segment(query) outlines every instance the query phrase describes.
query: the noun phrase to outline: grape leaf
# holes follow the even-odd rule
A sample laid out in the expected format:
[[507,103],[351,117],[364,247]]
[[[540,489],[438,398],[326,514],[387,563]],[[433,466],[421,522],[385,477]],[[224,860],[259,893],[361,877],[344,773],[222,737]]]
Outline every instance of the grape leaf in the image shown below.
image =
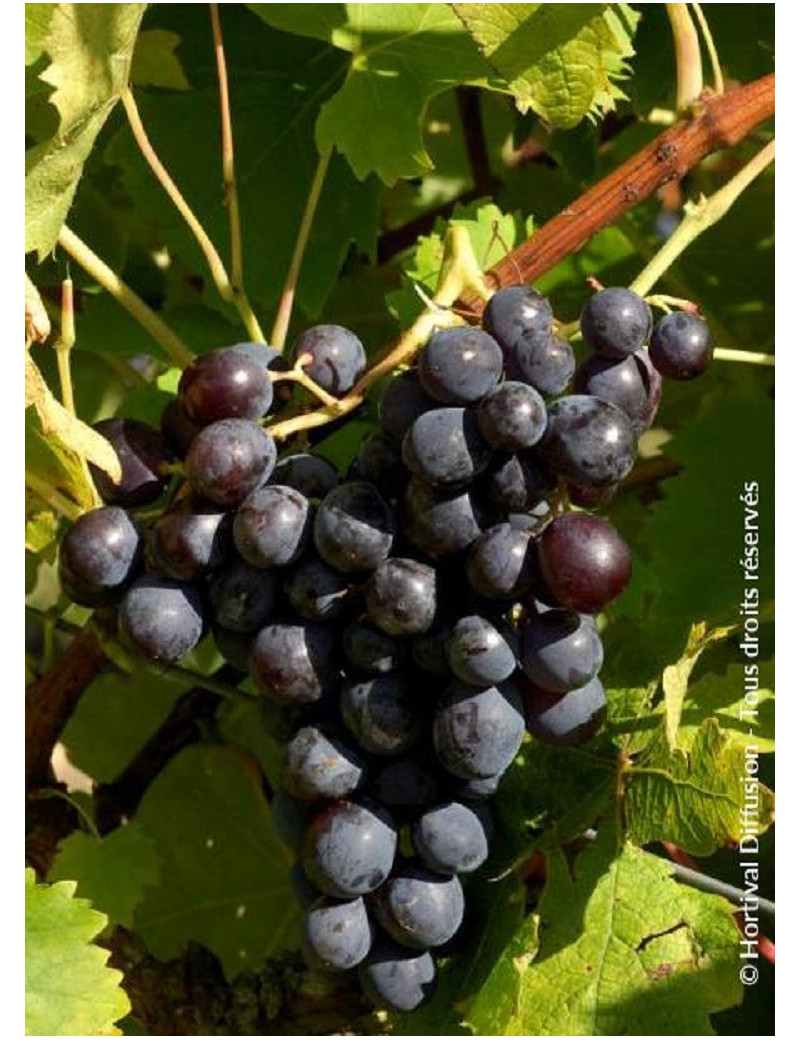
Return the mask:
[[705,649],[714,643],[724,639],[734,631],[736,626],[721,627],[707,633],[705,622],[700,622],[692,626],[684,653],[679,661],[666,667],[662,674],[662,684],[664,696],[664,716],[666,737],[670,748],[676,747],[683,705],[692,673],[697,662]]
[[26,489],[25,549],[36,554],[53,542],[56,536],[58,527],[58,519],[53,511],[43,506],[40,500]]
[[98,783],[112,782],[168,715],[176,700],[186,689],[186,684],[172,678],[167,671],[162,675],[138,663],[129,675],[109,666],[85,690],[62,735],[62,739],[74,764]]
[[188,941],[201,942],[218,956],[229,979],[246,969],[257,969],[265,960],[296,944],[300,910],[290,885],[289,862],[272,826],[269,806],[262,791],[260,771],[251,756],[229,745],[189,746],[174,758],[149,788],[137,812],[137,822],[155,843],[161,858],[161,879],[157,887],[148,889],[136,912],[135,923],[152,952],[163,960],[179,955]]
[[48,875],[48,881],[75,880],[79,897],[89,899],[94,907],[106,914],[110,923],[131,927],[135,908],[141,900],[146,887],[157,884],[159,874],[157,850],[138,824],[134,821],[118,828],[102,838],[94,837],[82,831],[73,832],[61,843]]
[[762,783],[748,796],[744,784],[748,773],[741,741],[731,739],[713,717],[701,722],[689,747],[670,750],[664,731],[660,732],[646,749],[627,770],[624,803],[628,839],[641,845],[654,841],[672,841],[694,855],[708,855],[729,842],[737,842],[749,827],[760,834],[770,826],[774,813],[774,794]]
[[45,51],[45,44],[54,10],[58,7],[58,3],[25,3],[25,62],[26,66],[35,64]]
[[51,330],[50,320],[38,290],[26,272],[25,279],[25,327],[26,343],[43,342],[49,337]]
[[55,438],[45,436],[35,408],[30,407],[25,414],[26,516],[31,516],[49,507],[43,496],[47,488],[62,495],[81,509],[91,509],[95,503],[92,491],[78,457]]
[[117,483],[121,478],[121,466],[115,451],[109,442],[60,404],[49,389],[30,354],[26,350],[25,363],[25,409],[32,406],[36,411],[44,435],[57,442],[80,458],[84,458],[100,468]]
[[179,35],[160,29],[149,29],[141,31],[137,38],[133,54],[130,75],[132,83],[141,86],[153,86],[178,90],[188,90],[190,85],[175,53],[180,40]]
[[120,985],[121,973],[106,966],[110,952],[92,944],[92,940],[106,925],[106,916],[92,909],[86,900],[74,897],[75,882],[67,881],[46,885],[36,883],[34,871],[27,867],[25,875],[25,1001],[26,1035],[108,1036],[117,1021],[130,1011],[130,1003]]
[[597,841],[581,853],[571,869],[561,849],[553,849],[548,859],[547,882],[539,904],[539,950],[532,964],[526,969],[529,947],[523,941],[511,947],[520,976],[516,1012],[498,1029],[490,1007],[477,1004],[478,1015],[466,1014],[475,1035],[550,1036],[637,1035],[709,1035],[713,1032],[707,1015],[738,1003],[742,997],[738,971],[738,934],[729,904],[719,897],[701,893],[671,881],[671,865],[624,842],[619,849],[613,827],[601,827]]
[[65,4],[55,5],[44,45],[51,62],[40,77],[55,89],[50,99],[60,116],[58,131],[50,140],[36,145],[26,153],[25,204],[25,252],[36,250],[40,260],[53,249],[71,203],[86,160],[102,127],[127,83],[132,52],[146,4]]
[[685,748],[690,747],[703,720],[709,716],[717,719],[731,745],[741,748],[747,746],[756,747],[761,754],[775,751],[775,733],[774,660],[759,663],[757,676],[756,688],[746,694],[745,664],[732,663],[722,675],[707,673],[690,685],[685,698],[680,727],[677,734],[678,746]]
[[315,134],[321,151],[334,146],[345,155],[360,180],[375,171],[385,183],[390,185],[400,178],[428,173],[433,167],[422,136],[422,120],[430,98],[457,84],[485,81],[489,69],[448,5],[419,3],[385,4],[333,4],[312,18],[296,4],[251,4],[247,5],[272,26],[328,42],[351,55],[346,80],[337,93],[322,105]]
[[[271,307],[280,295],[318,160],[313,126],[320,101],[329,95],[344,74],[344,55],[326,46],[273,30],[244,7],[227,4],[221,12],[231,93],[232,122],[236,133],[236,173],[242,228],[245,279],[255,301]],[[222,194],[219,143],[219,96],[207,18],[198,18],[193,8],[157,4],[152,13],[160,28],[180,34],[179,57],[193,90],[174,94],[137,91],[137,100],[145,127],[156,151],[224,259],[229,255],[229,221]],[[378,231],[379,183],[375,177],[360,185],[341,156],[333,156],[329,165],[297,287],[297,302],[309,316],[316,315],[333,286],[351,243],[372,258]],[[194,239],[144,161],[127,128],[122,128],[112,139],[104,157],[118,168],[138,213],[147,220],[151,236],[167,245],[186,265],[206,273],[205,262]],[[217,305],[215,289],[208,287],[208,299]]]
[[508,82],[520,112],[532,110],[553,127],[563,129],[574,127],[587,115],[598,116],[610,111],[624,95],[616,83],[628,69],[624,60],[634,55],[631,40],[638,17],[628,5],[592,4],[456,4],[452,6],[480,47],[489,62]]

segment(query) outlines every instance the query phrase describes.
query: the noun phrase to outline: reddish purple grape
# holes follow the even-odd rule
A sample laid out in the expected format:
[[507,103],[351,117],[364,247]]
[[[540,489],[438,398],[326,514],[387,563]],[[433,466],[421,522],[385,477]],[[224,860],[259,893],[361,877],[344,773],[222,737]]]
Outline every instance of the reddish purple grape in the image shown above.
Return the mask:
[[100,421],[93,428],[112,445],[118,457],[122,471],[121,482],[116,483],[103,471],[90,463],[90,471],[98,492],[105,503],[130,508],[146,505],[158,499],[169,481],[169,473],[165,471],[165,465],[171,460],[171,451],[161,434],[144,423],[129,419],[114,418]]
[[265,366],[245,351],[235,348],[223,348],[207,353],[196,359],[183,371],[179,385],[178,398],[189,420],[202,427],[224,419],[234,418],[257,419],[267,414],[273,399],[273,387]]
[[543,579],[548,589],[559,605],[584,613],[593,613],[602,609],[622,592],[629,582],[631,571],[631,557],[627,544],[611,523],[597,516],[583,513],[571,512],[558,515],[544,531],[538,541],[538,557]]

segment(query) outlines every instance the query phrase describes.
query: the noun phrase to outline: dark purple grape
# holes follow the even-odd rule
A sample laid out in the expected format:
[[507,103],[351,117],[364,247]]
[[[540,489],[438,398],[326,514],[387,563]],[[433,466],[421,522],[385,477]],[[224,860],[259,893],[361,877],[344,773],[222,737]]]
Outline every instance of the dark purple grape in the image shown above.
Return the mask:
[[187,503],[162,515],[154,524],[150,533],[150,552],[154,566],[164,575],[179,581],[192,580],[222,565],[230,552],[231,544],[230,520],[227,514],[217,509]]
[[626,288],[607,288],[598,292],[587,301],[582,310],[580,318],[581,332],[585,343],[599,354],[611,358],[621,359],[639,350],[649,340],[652,329],[652,315],[649,307],[642,297]]
[[618,485],[611,485],[607,487],[582,487],[568,483],[567,489],[571,503],[587,510],[595,510],[604,508],[611,502],[617,491]]
[[335,638],[331,630],[321,625],[276,623],[262,628],[254,640],[251,658],[251,678],[260,692],[278,701],[292,703],[309,703],[318,701],[329,686],[336,670],[332,660]]
[[354,793],[361,785],[365,776],[365,767],[362,757],[332,733],[314,724],[299,729],[288,743],[285,754],[285,783],[288,791],[301,801],[310,802],[340,799]]
[[493,796],[497,791],[500,783],[505,773],[505,769],[489,777],[468,779],[459,779],[450,775],[450,790],[453,796],[461,801],[470,802],[483,800]]
[[503,288],[494,293],[484,309],[482,321],[484,329],[494,337],[506,352],[511,351],[522,335],[526,333],[543,336],[549,332],[553,322],[553,313],[547,297],[529,285],[519,285]]
[[675,311],[664,316],[658,321],[654,329],[649,352],[650,360],[660,374],[666,378],[678,380],[688,380],[698,377],[707,369],[713,354],[713,338],[707,323],[699,316],[680,311]]
[[203,427],[192,422],[186,414],[180,401],[175,397],[165,408],[162,414],[160,422],[161,433],[177,457],[184,459],[194,439]]
[[372,621],[388,635],[399,636],[417,635],[426,632],[433,622],[437,606],[436,591],[436,573],[433,568],[414,560],[395,557],[384,561],[373,573],[364,589],[367,610]]
[[481,595],[489,599],[516,599],[530,589],[536,580],[536,558],[535,543],[528,533],[508,523],[496,525],[482,534],[471,547],[467,564],[467,575],[471,586]]
[[251,493],[266,483],[275,464],[276,448],[272,437],[256,423],[243,419],[226,419],[204,428],[193,442],[186,457],[185,472],[189,484],[198,495],[226,508],[236,507]]
[[511,451],[521,451],[533,447],[543,436],[547,423],[547,411],[542,396],[531,386],[522,382],[506,381],[493,389],[481,400],[477,412],[480,431],[488,443],[495,449]]
[[551,403],[548,408],[548,427],[539,449],[543,458],[564,479],[577,485],[591,488],[604,487],[618,483],[630,472],[636,460],[637,452],[637,439],[633,426],[625,413],[614,405],[590,395],[569,395]]
[[472,480],[487,467],[491,456],[490,448],[481,435],[475,413],[468,409],[451,407],[435,409],[425,413],[416,420],[405,436],[402,450],[403,460],[410,471],[432,485],[445,486],[464,484]]
[[480,867],[488,857],[490,840],[493,828],[490,815],[483,807],[471,806],[455,801],[450,801],[428,809],[416,822],[412,829],[412,840],[415,850],[429,869],[445,874],[472,872]]
[[348,475],[350,479],[369,481],[388,497],[394,498],[400,493],[405,485],[407,478],[399,446],[384,434],[378,433],[367,438],[363,443]]
[[648,391],[645,373],[635,355],[629,355],[621,360],[605,358],[595,354],[586,360],[577,373],[575,388],[581,394],[587,394],[615,405],[634,423],[647,405]]
[[342,616],[352,600],[354,591],[349,580],[345,576],[314,556],[308,556],[296,565],[284,581],[284,588],[288,599],[295,611],[306,620],[325,622],[332,621]]
[[487,619],[476,615],[469,615],[458,620],[453,627],[448,646],[448,659],[451,669],[458,679],[470,684],[483,687],[499,683],[511,676],[517,665],[515,652],[500,630]]
[[344,573],[355,573],[372,570],[388,557],[393,543],[394,524],[391,510],[375,487],[364,481],[355,481],[340,485],[328,494],[319,505],[314,524],[314,540],[318,553],[328,564]]
[[236,560],[212,578],[209,587],[209,597],[216,623],[223,628],[242,634],[253,633],[263,626],[274,612],[277,590],[275,577],[241,560]]
[[450,674],[450,668],[447,651],[452,629],[452,620],[439,622],[428,632],[415,638],[412,642],[412,656],[416,664],[424,671],[436,675],[445,676]]
[[120,633],[126,644],[132,646],[143,657],[168,663],[176,663],[193,649],[203,635],[204,623],[202,600],[199,589],[194,585],[176,582],[156,575],[145,575],[136,581],[125,594],[119,609],[119,621]]
[[403,512],[404,532],[411,542],[430,557],[438,557],[458,552],[470,546],[481,533],[482,514],[479,505],[471,492],[436,489],[419,478],[413,478],[408,485],[403,498]]
[[416,816],[439,797],[439,783],[435,774],[428,764],[419,757],[413,757],[388,761],[372,773],[368,789],[371,796],[390,810],[395,818],[401,821]]
[[545,336],[537,332],[524,333],[515,344],[506,364],[507,375],[511,378],[529,384],[544,396],[554,396],[563,392],[571,381],[575,371],[575,357],[570,343],[549,331]]
[[397,831],[389,815],[376,806],[359,801],[343,800],[334,803],[324,809],[312,819],[303,842],[303,864],[309,879],[324,893],[335,898],[348,899],[368,894],[378,888],[387,878],[393,865],[397,843]]
[[583,743],[594,735],[605,720],[607,705],[604,688],[596,676],[585,685],[572,690],[563,695],[550,693],[533,686],[525,689],[526,725],[532,736],[546,743],[562,747]]
[[59,554],[59,570],[62,586],[73,601],[91,607],[113,602],[137,573],[142,554],[142,541],[138,529],[124,510],[116,506],[106,506],[83,514],[75,521],[62,539]]
[[506,514],[528,512],[543,502],[556,486],[556,481],[545,469],[534,453],[517,455],[498,454],[494,457],[488,471],[481,479],[480,489],[488,504]]
[[107,504],[131,508],[147,505],[159,498],[171,478],[164,468],[171,458],[170,449],[161,434],[147,425],[136,420],[115,418],[98,421],[93,428],[112,445],[120,462],[122,473],[120,482],[116,483],[103,471],[90,463],[89,467],[93,481],[101,498]]
[[502,772],[511,762],[519,749],[525,728],[520,696],[515,684],[509,681],[482,689],[456,680],[447,687],[435,712],[433,733],[436,752],[444,768],[455,776],[465,779],[487,778]]
[[383,755],[400,754],[413,746],[421,732],[423,717],[418,698],[414,694],[410,679],[398,672],[360,680],[347,680],[342,688],[340,704],[341,716],[346,726],[361,747],[372,754]]
[[656,416],[661,399],[662,389],[662,377],[653,364],[648,350],[642,349],[635,355],[643,371],[643,376],[647,389],[647,399],[644,407],[633,423],[635,430],[639,434],[650,428]]
[[416,370],[409,370],[395,377],[387,385],[381,397],[378,408],[379,420],[384,431],[396,444],[400,445],[405,434],[416,419],[425,412],[438,407],[438,403],[428,396],[419,384]]
[[297,338],[292,348],[291,357],[295,363],[307,356],[309,360],[303,367],[306,374],[322,388],[335,396],[343,396],[354,386],[366,368],[366,355],[361,341],[350,331],[338,325],[319,325],[308,329]]
[[414,951],[384,940],[375,944],[365,961],[359,966],[359,980],[364,993],[377,1007],[399,1012],[412,1012],[432,996],[436,985],[436,966],[428,951]]
[[246,561],[258,568],[282,567],[295,562],[300,558],[310,537],[311,527],[311,508],[307,499],[295,489],[284,485],[270,484],[251,493],[238,508],[233,521],[233,538],[239,552]]
[[623,538],[609,522],[597,516],[583,513],[571,512],[558,515],[545,530],[538,541],[538,557],[543,579],[557,604],[584,613],[593,613],[600,610],[620,594],[628,584],[631,572],[630,552]]
[[445,405],[466,405],[479,401],[500,381],[503,369],[503,356],[499,344],[483,330],[467,326],[439,330],[433,334],[419,354],[417,373],[421,386],[429,396]]
[[224,419],[237,418],[256,420],[267,414],[272,404],[273,388],[265,366],[245,351],[234,348],[219,348],[196,358],[182,373],[178,390],[178,398],[187,417],[199,426],[206,426]]
[[460,881],[454,876],[444,876],[412,863],[397,867],[371,900],[371,905],[381,926],[396,942],[413,949],[427,949],[443,945],[453,937],[463,921],[464,909],[464,897]]
[[345,902],[324,898],[317,901],[306,913],[303,926],[303,953],[309,965],[317,970],[330,971],[346,971],[355,967],[365,959],[372,945],[373,931],[363,899],[359,897]]
[[322,457],[303,453],[283,457],[277,461],[270,479],[270,484],[278,484],[292,487],[310,500],[318,500],[324,497],[338,485],[339,477],[335,467]]
[[366,621],[356,621],[345,628],[342,641],[344,654],[348,662],[356,669],[372,675],[386,674],[401,666],[406,656],[406,645],[399,640],[388,635]]
[[568,609],[556,609],[543,612],[529,619],[522,632],[522,668],[529,679],[537,686],[551,693],[563,694],[587,683],[599,672],[603,662],[603,645],[593,620]]

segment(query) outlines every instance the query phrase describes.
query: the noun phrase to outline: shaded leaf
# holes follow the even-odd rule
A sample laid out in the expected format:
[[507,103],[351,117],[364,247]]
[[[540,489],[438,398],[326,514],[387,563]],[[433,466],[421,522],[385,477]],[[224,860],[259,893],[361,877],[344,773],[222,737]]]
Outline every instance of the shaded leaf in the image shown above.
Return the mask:
[[689,747],[670,750],[664,732],[658,735],[627,772],[624,799],[627,835],[631,841],[643,845],[653,841],[672,841],[694,855],[708,855],[729,842],[737,842],[749,827],[760,834],[770,826],[774,812],[774,796],[765,785],[756,783],[751,792],[744,786],[748,775],[742,743],[729,737],[715,718],[707,718],[698,728]]
[[117,1021],[130,1011],[130,1003],[120,984],[122,973],[106,966],[110,952],[93,945],[92,941],[107,924],[106,916],[92,909],[87,900],[75,898],[75,882],[65,881],[52,885],[36,884],[34,870],[25,870],[25,997],[26,1033],[30,1035],[52,1035],[85,1036],[109,1034]]
[[[79,510],[91,509],[94,504],[94,494],[78,457],[59,440],[43,432],[37,411],[34,407],[29,407],[25,414],[26,515],[40,512],[47,504],[40,493],[45,487],[63,495],[68,502],[74,503]],[[38,491],[29,486],[35,484]]]
[[77,892],[80,897],[89,899],[94,907],[106,914],[111,924],[131,927],[135,909],[141,900],[146,887],[157,883],[159,875],[157,849],[135,821],[118,828],[101,839],[82,831],[73,832],[61,843],[48,875],[48,881],[72,879],[77,882]]
[[[618,848],[612,827],[602,827],[596,842],[582,852],[571,869],[563,853],[555,848],[549,857],[547,882],[538,907],[540,922],[538,955],[522,978],[516,1014],[505,1022],[501,1035],[541,1036],[642,1035],[712,1035],[709,1014],[736,1004],[742,999],[738,971],[738,934],[729,904],[722,898],[701,893],[671,881],[671,865],[626,843]],[[483,1033],[483,1022],[474,1030]]]
[[703,720],[709,717],[715,717],[732,746],[755,746],[762,754],[775,751],[775,726],[774,661],[758,662],[758,670],[754,672],[752,662],[747,665],[737,663],[731,664],[723,675],[708,673],[690,684],[684,704],[680,727],[677,734],[678,746],[689,748]]
[[190,86],[175,52],[181,38],[177,34],[158,29],[148,29],[141,32],[137,38],[133,54],[130,73],[131,83],[142,86],[153,86],[178,90],[188,90]]
[[590,4],[457,4],[452,5],[490,63],[508,82],[520,112],[532,110],[551,126],[563,129],[574,127],[587,115],[601,115],[613,108],[617,99],[625,97],[616,84],[626,70],[625,60],[633,55],[631,39],[638,17],[628,5]]
[[692,626],[684,654],[678,662],[665,668],[662,674],[662,684],[664,695],[664,711],[666,736],[670,748],[674,749],[677,743],[677,735],[680,724],[684,700],[693,669],[704,650],[714,643],[724,639],[734,631],[736,626],[721,627],[707,633],[705,622],[700,622]]
[[316,135],[320,149],[334,147],[344,154],[360,180],[375,171],[387,185],[401,178],[429,172],[433,168],[422,137],[422,120],[430,98],[457,84],[484,80],[489,69],[448,4],[331,4],[325,12],[311,17],[297,4],[253,4],[247,5],[272,26],[328,42],[351,55],[345,82],[335,95],[321,106]]
[[50,100],[58,111],[60,119],[58,130],[50,140],[35,146],[26,153],[25,208],[25,251],[36,250],[40,259],[53,249],[71,203],[86,160],[102,127],[128,81],[131,54],[146,4],[64,4],[55,5],[44,44],[51,63],[41,75],[43,81],[55,88]]
[[162,960],[178,956],[189,941],[199,942],[211,949],[219,958],[229,979],[245,969],[257,969],[266,959],[296,945],[301,911],[291,888],[288,862],[271,823],[270,810],[261,786],[261,775],[253,759],[230,745],[189,746],[174,758],[148,789],[137,813],[137,821],[157,846],[161,859],[161,878],[158,887],[148,889],[135,914],[136,925],[152,952]]

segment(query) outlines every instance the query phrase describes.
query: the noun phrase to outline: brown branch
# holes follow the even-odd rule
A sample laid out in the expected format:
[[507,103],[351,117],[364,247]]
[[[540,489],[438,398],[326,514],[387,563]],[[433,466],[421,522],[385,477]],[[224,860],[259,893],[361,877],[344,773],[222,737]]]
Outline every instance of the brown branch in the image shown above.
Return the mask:
[[[676,123],[572,203],[488,272],[487,276],[499,287],[517,283],[521,272],[526,281],[532,281],[578,250],[597,232],[615,222],[663,185],[681,178],[704,158],[717,149],[734,146],[764,121],[775,115],[774,74],[707,101],[694,118]],[[484,304],[475,293],[463,296],[458,305],[478,319]]]
[[54,747],[86,687],[96,678],[106,661],[102,643],[94,627],[87,627],[81,631],[49,672],[33,682],[26,692],[26,789],[51,783],[50,761]]

